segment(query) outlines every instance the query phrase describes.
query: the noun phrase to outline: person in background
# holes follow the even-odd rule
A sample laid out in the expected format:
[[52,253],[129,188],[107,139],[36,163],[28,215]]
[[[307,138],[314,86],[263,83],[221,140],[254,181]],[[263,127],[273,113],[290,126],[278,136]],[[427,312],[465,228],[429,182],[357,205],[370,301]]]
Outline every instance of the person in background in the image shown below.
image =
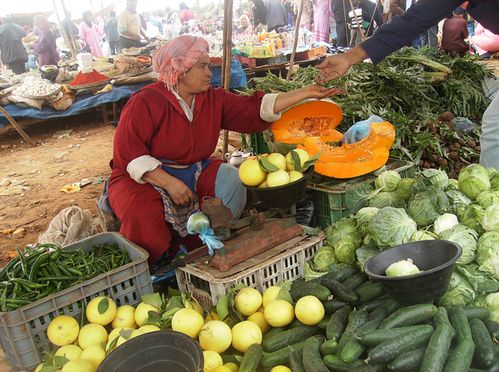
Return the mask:
[[287,23],[287,14],[283,4],[281,0],[267,0],[266,4],[267,16],[267,20],[266,25],[267,23],[268,32],[277,31],[279,27],[284,27]]
[[64,37],[68,38],[68,40],[73,40],[78,38],[79,36],[79,29],[71,19],[71,13],[67,11],[65,11],[65,17],[63,21],[62,22],[62,30],[64,34]]
[[181,2],[179,5],[180,12],[179,13],[179,18],[182,24],[184,24],[193,19],[194,19],[194,15],[193,13],[185,3]]
[[[479,55],[480,59],[488,59],[491,53],[499,51],[499,32],[493,32],[485,28],[479,23],[475,29],[474,35],[470,38],[470,42],[472,46],[476,51]],[[498,21],[499,24],[499,18]]]
[[236,32],[239,34],[249,35],[253,34],[253,28],[251,22],[249,18],[246,14],[243,14],[239,17],[238,22],[238,26]]
[[[345,74],[350,67],[368,58],[375,64],[379,63],[384,58],[409,43],[431,26],[436,24],[457,7],[461,5],[462,0],[420,0],[409,8],[403,16],[395,17],[390,22],[383,25],[378,32],[358,46],[348,52],[328,57],[320,64],[316,66],[319,70],[317,82],[322,83],[339,77]],[[484,113],[482,119],[480,143],[481,147],[480,164],[484,166],[499,169],[499,93],[494,98]],[[494,34],[499,34],[499,0],[468,0],[467,12],[484,27]],[[356,124],[349,129],[352,133],[359,132],[361,139],[369,134],[370,127]]]
[[395,16],[400,16],[404,14],[406,9],[406,0],[384,0],[386,1],[388,5],[388,9],[383,9],[386,10],[386,21],[392,20],[391,19]]
[[458,6],[443,24],[441,45],[441,49],[453,56],[463,56],[469,48],[465,40],[468,36],[467,22],[464,18],[464,9]]
[[[300,23],[300,27],[309,31],[312,31],[313,27],[312,28],[313,20],[313,5],[311,0],[301,0],[299,1],[304,1],[302,15]],[[300,2],[298,2],[297,6],[299,7],[300,6]]]
[[33,49],[36,54],[39,67],[46,65],[57,65],[59,60],[59,56],[56,45],[56,39],[51,29],[50,30],[50,25],[47,19],[44,15],[39,14],[34,17],[34,32],[38,37],[38,41],[33,45]]
[[94,18],[91,11],[85,11],[82,16],[82,21],[79,26],[79,34],[80,38],[84,43],[85,49],[90,52],[91,52],[93,56],[98,57],[102,56],[103,54],[100,44],[100,41],[98,27],[94,22]]
[[0,48],[1,60],[4,65],[16,74],[21,74],[26,72],[26,63],[28,59],[28,54],[22,42],[22,38],[26,36],[26,35],[22,27],[12,22],[12,18],[2,18],[0,22]]
[[105,26],[105,30],[106,40],[108,41],[110,50],[112,55],[116,55],[116,54],[120,53],[119,41],[118,22],[115,11],[111,10],[109,14],[109,18]]
[[351,10],[351,8],[349,0],[331,0],[331,7],[332,11],[336,24],[336,32],[337,36],[336,41],[336,47],[347,47],[350,43],[350,31],[348,27],[349,16],[348,15]]
[[267,94],[257,90],[252,96],[243,96],[210,86],[211,75],[208,42],[203,38],[190,35],[181,35],[157,49],[152,58],[153,68],[158,74],[158,81],[143,88],[130,98],[123,111],[114,137],[112,171],[109,186],[109,202],[116,216],[122,221],[120,232],[125,236],[148,251],[153,272],[174,257],[181,242],[189,248],[201,245],[196,236],[188,236],[186,229],[187,218],[194,212],[200,210],[204,196],[217,197],[231,212],[234,220],[238,219],[246,204],[246,189],[239,180],[238,169],[218,159],[209,158],[216,148],[221,128],[244,133],[260,132],[270,127],[271,123],[279,118],[282,111],[303,100],[311,98],[321,99],[331,95],[332,91],[317,85],[313,85],[285,93]]
[[253,26],[257,29],[261,30],[266,24],[267,20],[267,11],[264,3],[263,0],[251,0],[251,7],[253,15]]
[[313,8],[314,16],[314,22],[313,26],[314,34],[314,41],[319,42],[330,42],[330,33],[329,20],[330,16],[331,0],[314,0],[314,10]]
[[127,5],[125,10],[119,15],[118,22],[118,29],[120,37],[120,48],[140,47],[140,43],[142,31],[141,26],[141,20],[139,15],[136,10],[137,6],[137,0],[127,0]]
[[373,2],[370,0],[354,0],[353,2],[354,6],[358,6],[362,11],[363,28],[366,36],[369,37],[373,35],[376,29],[378,29],[383,24],[382,11],[380,6],[378,2]]

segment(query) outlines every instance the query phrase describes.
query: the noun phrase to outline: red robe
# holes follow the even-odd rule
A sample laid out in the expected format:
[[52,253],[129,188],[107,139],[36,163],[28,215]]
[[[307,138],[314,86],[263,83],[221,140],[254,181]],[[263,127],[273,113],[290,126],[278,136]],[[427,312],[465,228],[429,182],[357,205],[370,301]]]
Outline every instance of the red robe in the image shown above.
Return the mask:
[[[260,118],[260,108],[263,92],[258,92],[248,97],[232,94],[222,89],[210,88],[207,92],[196,94],[193,121],[189,122],[177,99],[160,81],[143,88],[131,98],[124,109],[114,137],[113,166],[109,190],[110,202],[114,212],[122,222],[120,231],[123,235],[148,251],[152,262],[157,261],[169,247],[172,240],[172,229],[164,220],[164,211],[161,196],[149,183],[139,184],[131,178],[126,169],[129,162],[143,155],[149,155],[158,159],[167,159],[182,164],[190,164],[207,158],[215,151],[221,129],[245,133],[261,132],[271,125]],[[202,196],[215,196],[215,180],[221,160],[216,159],[211,162],[198,179],[197,188],[200,207]]]

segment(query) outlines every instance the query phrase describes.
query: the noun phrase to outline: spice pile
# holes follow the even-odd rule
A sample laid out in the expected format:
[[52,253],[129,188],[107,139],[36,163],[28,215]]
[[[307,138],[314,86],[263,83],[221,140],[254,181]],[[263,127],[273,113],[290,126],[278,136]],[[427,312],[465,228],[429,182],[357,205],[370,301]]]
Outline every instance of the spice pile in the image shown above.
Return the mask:
[[100,73],[95,70],[88,73],[84,73],[80,71],[75,78],[69,85],[74,88],[95,85],[109,81],[109,77]]

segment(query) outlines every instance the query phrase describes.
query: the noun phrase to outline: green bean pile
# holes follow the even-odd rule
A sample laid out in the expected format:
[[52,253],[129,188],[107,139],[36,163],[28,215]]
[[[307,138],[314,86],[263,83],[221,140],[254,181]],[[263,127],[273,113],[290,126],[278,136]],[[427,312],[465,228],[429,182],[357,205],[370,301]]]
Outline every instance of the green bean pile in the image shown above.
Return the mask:
[[96,276],[118,268],[130,262],[128,252],[120,247],[115,243],[106,243],[94,246],[91,250],[86,252],[80,249],[70,251],[53,244],[42,244],[32,248],[27,247],[22,254],[18,249],[18,256],[9,262],[0,272],[0,311],[4,312],[11,311],[62,290],[83,282]]

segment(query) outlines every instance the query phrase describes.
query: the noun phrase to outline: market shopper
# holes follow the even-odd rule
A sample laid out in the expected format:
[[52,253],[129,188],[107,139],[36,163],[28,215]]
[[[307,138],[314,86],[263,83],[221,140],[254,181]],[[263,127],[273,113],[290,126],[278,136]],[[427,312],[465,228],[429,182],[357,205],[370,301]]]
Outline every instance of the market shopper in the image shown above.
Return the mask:
[[[404,15],[394,17],[390,22],[383,25],[376,34],[348,52],[328,57],[323,62],[317,66],[320,71],[317,77],[319,83],[337,78],[345,74],[350,67],[368,58],[376,64],[393,52],[408,44],[427,29],[437,23],[461,4],[462,0],[420,0],[411,6]],[[481,148],[480,164],[486,167],[493,167],[499,170],[499,95],[496,95],[482,117],[482,132],[480,140]],[[475,19],[492,32],[499,34],[499,0],[469,0],[467,9],[468,13]],[[349,131],[359,132],[361,138],[369,133],[369,127],[365,125],[361,126],[353,125]]]
[[83,19],[79,26],[79,35],[84,44],[84,48],[89,52],[95,57],[99,57],[103,55],[102,49],[100,45],[99,31],[98,26],[94,21],[93,15],[91,11],[85,11],[82,17]]
[[127,0],[127,5],[125,10],[119,15],[118,22],[118,29],[120,36],[120,47],[123,48],[140,47],[140,42],[142,33],[141,26],[141,19],[139,15],[136,10],[137,6],[137,0]]
[[1,60],[4,65],[16,74],[21,74],[26,72],[26,63],[28,59],[28,54],[22,42],[22,38],[26,35],[22,27],[12,22],[12,18],[4,18],[1,20],[0,31],[0,48]]
[[267,0],[266,4],[267,17],[266,21],[267,27],[269,32],[273,31],[277,31],[280,27],[284,27],[287,23],[287,13],[285,8],[281,0]]
[[34,16],[34,29],[35,33],[38,37],[38,41],[34,44],[33,49],[37,56],[38,63],[39,67],[47,65],[57,65],[59,60],[59,56],[56,45],[56,39],[50,27],[50,25],[47,19],[44,15],[39,14]]
[[464,8],[458,7],[453,12],[448,19],[443,23],[442,34],[441,49],[453,56],[463,56],[468,51],[469,47],[465,41],[468,36],[467,22],[464,18]]
[[331,92],[317,84],[286,93],[267,95],[258,91],[249,97],[237,95],[224,90],[210,87],[209,48],[207,41],[200,37],[181,35],[159,48],[153,56],[153,68],[158,74],[158,81],[143,88],[131,98],[124,109],[114,137],[113,167],[109,185],[109,201],[114,212],[122,222],[120,232],[148,251],[152,262],[174,255],[178,247],[180,237],[186,236],[186,218],[199,208],[204,196],[218,197],[230,209],[234,218],[238,218],[246,203],[246,190],[239,181],[237,169],[219,159],[209,159],[216,148],[221,128],[244,133],[254,133],[267,129],[271,122],[279,118],[281,111],[307,98],[325,98]]
[[331,0],[314,0],[314,9],[313,7],[314,21],[313,27],[314,33],[314,40],[317,42],[330,42],[330,33],[329,20],[330,16]]
[[472,46],[476,51],[479,55],[480,59],[485,59],[489,58],[491,54],[495,52],[499,52],[499,32],[493,32],[487,29],[480,24],[479,23],[475,29],[474,35],[470,38],[470,42]]
[[110,17],[106,23],[105,28],[106,41],[108,42],[111,54],[111,55],[115,55],[120,53],[119,42],[118,21],[116,17],[116,12],[112,10],[109,14]]

